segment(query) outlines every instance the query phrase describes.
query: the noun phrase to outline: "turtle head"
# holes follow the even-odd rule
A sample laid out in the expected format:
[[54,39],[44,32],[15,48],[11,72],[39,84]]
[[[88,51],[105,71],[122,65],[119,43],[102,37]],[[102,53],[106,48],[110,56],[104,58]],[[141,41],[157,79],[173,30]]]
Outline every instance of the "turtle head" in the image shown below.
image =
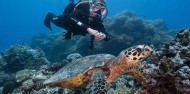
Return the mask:
[[[109,83],[113,82],[116,78],[125,73],[128,72],[128,73],[132,71],[132,73],[135,74],[136,72],[135,70],[135,73],[133,73],[133,71],[129,69],[131,68],[135,65],[139,63],[147,57],[153,52],[152,48],[146,45],[137,45],[122,51],[117,58],[113,61],[114,63],[115,64],[111,63],[109,67],[110,71],[110,74],[107,79],[107,83]],[[138,76],[140,75],[138,74],[137,74]]]
[[132,61],[137,62],[141,61],[145,58],[151,54],[152,54],[153,51],[152,48],[146,45],[139,45],[132,47],[128,49],[124,50],[124,54],[126,57],[127,58]]
[[153,50],[152,48],[146,45],[136,45],[138,46],[134,46],[125,50],[120,53],[121,56],[122,54],[122,58],[125,59],[126,62],[131,63],[130,66],[132,64],[133,65],[140,62],[145,58],[152,54]]

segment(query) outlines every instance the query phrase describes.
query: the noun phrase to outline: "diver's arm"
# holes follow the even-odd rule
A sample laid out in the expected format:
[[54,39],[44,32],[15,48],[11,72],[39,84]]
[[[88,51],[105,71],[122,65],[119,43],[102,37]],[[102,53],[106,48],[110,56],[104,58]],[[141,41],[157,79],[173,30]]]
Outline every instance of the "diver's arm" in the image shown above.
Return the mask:
[[71,17],[70,16],[70,20],[79,26],[86,31],[87,31],[87,28],[90,28],[88,26],[84,24],[80,21],[75,18]]
[[75,18],[76,17],[71,15],[75,14],[74,15],[76,14],[72,13],[74,14],[70,15],[70,17],[68,18],[70,21],[78,26],[79,26],[85,31],[86,31],[92,35],[93,35],[98,32],[98,31],[91,28],[80,21]]
[[98,32],[98,31],[91,28],[84,24],[80,21],[79,21],[76,19],[72,17],[70,19],[79,26],[90,34],[92,35],[96,35],[94,34]]
[[[96,30],[95,30],[84,24],[80,21],[73,17],[70,17],[70,20],[74,23],[81,27],[84,31],[86,31],[92,35],[94,35],[96,32]],[[99,31],[97,31],[97,32],[98,32]]]
[[91,28],[87,26],[81,22],[71,17],[71,20],[77,24],[79,26],[86,31],[91,35],[94,35],[97,41],[100,41],[106,38],[106,35],[104,33],[100,32],[98,32],[98,31]]
[[105,39],[106,35],[104,33],[100,32],[98,32],[98,31],[93,29],[87,25],[85,24],[81,21],[77,19],[77,15],[78,17],[80,13],[77,12],[79,11],[73,11],[69,17],[68,16],[68,20],[71,20],[68,22],[70,22],[76,25],[77,26],[78,26],[82,29],[84,30],[82,31],[87,31],[89,34],[94,35],[97,41],[99,41]]

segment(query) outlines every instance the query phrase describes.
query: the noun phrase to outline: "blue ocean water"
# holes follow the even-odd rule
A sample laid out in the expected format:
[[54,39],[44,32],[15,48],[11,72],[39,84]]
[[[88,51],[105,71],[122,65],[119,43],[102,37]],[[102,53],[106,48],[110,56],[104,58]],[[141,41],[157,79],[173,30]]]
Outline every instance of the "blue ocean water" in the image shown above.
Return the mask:
[[[43,24],[44,17],[46,12],[49,11],[53,12],[57,15],[62,14],[64,8],[68,3],[69,0],[1,0],[0,3],[0,50],[7,48],[11,45],[17,43],[29,43],[32,36],[33,36],[38,33],[43,32],[50,32]],[[166,23],[169,29],[174,29],[185,28],[189,26],[190,24],[190,14],[189,10],[190,8],[189,3],[190,5],[190,0],[106,0],[109,11],[108,17],[109,16],[113,16],[118,13],[124,10],[130,10],[136,12],[139,16],[146,17],[146,19],[154,19],[152,20],[159,18],[163,19]],[[55,32],[60,31],[61,29],[57,27],[53,27]],[[78,0],[76,0],[77,3]]]

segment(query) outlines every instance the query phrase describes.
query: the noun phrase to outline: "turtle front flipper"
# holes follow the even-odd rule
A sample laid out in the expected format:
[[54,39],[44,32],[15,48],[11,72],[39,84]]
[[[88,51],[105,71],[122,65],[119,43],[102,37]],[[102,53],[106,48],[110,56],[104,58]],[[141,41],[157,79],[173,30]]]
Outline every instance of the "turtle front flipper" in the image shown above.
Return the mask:
[[141,63],[139,64],[138,64],[129,68],[127,71],[127,73],[134,77],[136,80],[142,83],[146,83],[147,82],[147,78],[145,74],[143,74],[143,71],[142,66],[146,65]]
[[92,83],[87,86],[87,89],[85,93],[83,94],[107,94],[107,83],[105,77],[104,78],[102,70],[98,70],[98,72],[97,70],[95,74],[94,74]]

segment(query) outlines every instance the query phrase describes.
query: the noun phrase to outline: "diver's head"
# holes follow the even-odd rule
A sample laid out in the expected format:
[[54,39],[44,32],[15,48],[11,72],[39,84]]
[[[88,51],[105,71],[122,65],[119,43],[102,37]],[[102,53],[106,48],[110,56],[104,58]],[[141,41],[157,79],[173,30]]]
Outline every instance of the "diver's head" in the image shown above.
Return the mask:
[[79,0],[78,4],[77,5],[77,6],[81,4],[85,3],[89,4],[89,12],[90,12],[89,16],[93,18],[99,18],[97,19],[101,18],[99,19],[104,20],[107,15],[108,11],[106,7],[106,3],[105,0]]
[[105,0],[79,0],[79,2],[90,2],[94,4],[101,3],[105,5],[106,5],[106,4]]
[[91,0],[93,4],[97,4],[100,3],[106,5],[106,4],[105,0]]
[[89,0],[90,8],[90,16],[95,17],[100,17],[107,14],[107,11],[106,4],[104,0]]

